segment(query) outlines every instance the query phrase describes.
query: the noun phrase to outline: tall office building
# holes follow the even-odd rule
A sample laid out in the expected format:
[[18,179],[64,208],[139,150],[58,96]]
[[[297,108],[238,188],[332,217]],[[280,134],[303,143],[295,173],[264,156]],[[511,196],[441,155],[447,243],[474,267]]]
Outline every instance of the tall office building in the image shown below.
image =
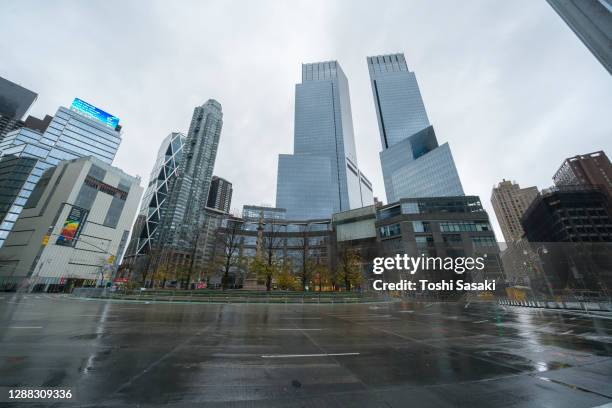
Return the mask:
[[24,127],[9,133],[0,144],[0,206],[0,248],[8,235],[28,198],[44,171],[64,160],[69,160],[85,156],[92,156],[108,164],[112,163],[121,140],[119,119],[77,98],[69,109],[60,107],[46,129],[44,133]]
[[612,75],[612,0],[547,0],[551,6],[606,69]]
[[54,117],[47,115],[42,119],[29,115],[23,123],[23,127],[24,127],[44,133],[50,124]]
[[382,150],[380,157],[387,199],[389,203],[405,198],[459,196],[464,194],[462,187],[448,143],[439,146],[434,130],[429,121],[414,73],[409,71],[403,53],[368,57],[367,60],[381,140]]
[[521,239],[524,233],[521,223],[521,218],[524,213],[531,203],[538,196],[538,190],[536,186],[522,188],[517,184],[507,180],[503,180],[497,186],[492,189],[491,202],[505,240],[509,243]]
[[38,95],[34,92],[29,90],[6,79],[0,77],[0,142],[7,133],[20,128],[24,126],[22,119],[36,99]]
[[[376,209],[376,226],[380,250],[377,256],[393,257],[400,252],[411,256],[448,257],[484,257],[485,268],[481,271],[474,270],[459,277],[456,273],[440,269],[427,271],[423,270],[416,274],[398,275],[403,279],[428,279],[432,281],[463,279],[477,282],[486,279],[501,279],[503,274],[497,241],[490,224],[488,214],[483,208],[479,196],[457,196],[453,197],[435,197],[402,199],[398,202],[388,204]],[[388,280],[396,280],[389,276]]]
[[142,200],[140,211],[136,219],[126,254],[126,261],[133,262],[136,256],[150,253],[152,247],[156,245],[159,234],[158,227],[164,212],[168,196],[172,189],[178,173],[178,167],[181,160],[185,136],[181,133],[172,132],[162,142],[153,169],[150,174],[149,183]]
[[195,107],[188,134],[183,145],[180,162],[178,166],[178,176],[167,198],[167,205],[161,217],[160,226],[160,245],[169,251],[191,253],[197,245],[199,233],[205,217],[205,206],[209,191],[223,122],[222,104],[210,98],[205,104]]
[[579,155],[566,159],[553,177],[554,183],[557,186],[577,185],[590,186],[597,186],[602,187],[612,202],[612,164],[606,154],[602,151],[598,151],[589,154]]
[[531,245],[533,252],[541,257],[541,265],[549,290],[556,289],[565,291],[569,288],[593,290],[609,294],[612,289],[612,206],[608,197],[601,187],[585,185],[562,185],[543,190],[536,198],[525,212],[521,220],[525,232],[525,236]]
[[600,187],[594,186],[569,185],[548,188],[542,191],[523,214],[521,220],[527,239],[531,242],[612,242],[612,211],[607,195]]
[[228,214],[230,211],[231,201],[233,189],[231,183],[224,179],[213,175],[208,196],[207,207],[221,211]]
[[36,291],[61,290],[75,286],[94,286],[102,280],[110,280],[113,267],[125,249],[130,227],[142,193],[139,178],[133,177],[116,168],[93,157],[85,157],[73,160],[63,161],[56,167],[52,167],[45,171],[28,200],[13,229],[0,251],[0,287],[13,288],[26,279],[31,289]]
[[279,154],[276,202],[276,207],[285,208],[287,219],[305,219],[328,218],[334,213],[373,204],[372,185],[358,168],[350,101],[348,81],[337,61],[302,64],[302,83],[296,85],[295,100],[294,154]]

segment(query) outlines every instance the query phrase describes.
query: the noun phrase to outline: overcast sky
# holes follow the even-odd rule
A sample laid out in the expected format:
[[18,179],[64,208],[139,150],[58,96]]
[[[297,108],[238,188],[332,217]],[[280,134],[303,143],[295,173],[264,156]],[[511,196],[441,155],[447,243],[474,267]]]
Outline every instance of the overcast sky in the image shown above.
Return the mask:
[[338,59],[349,80],[359,166],[373,183],[376,197],[385,198],[378,153],[381,149],[365,56],[404,52],[409,68],[416,73],[426,107],[440,143],[449,141],[466,194],[479,195],[494,220],[490,199],[491,187],[504,178],[541,188],[552,184],[551,177],[566,157],[603,149],[612,154],[612,78],[544,0],[504,1],[331,1],[111,1],[45,1],[3,0],[0,15],[0,75],[40,94],[30,114],[54,114],[59,105],[67,106],[77,96],[119,117],[123,128],[123,140],[114,164],[128,173],[142,176],[145,186],[160,142],[170,131],[187,131],[194,107],[213,97],[223,105],[224,124],[214,173],[234,183],[233,208],[240,209],[243,204],[274,204],[278,153],[293,153],[294,85],[301,81],[301,63]]

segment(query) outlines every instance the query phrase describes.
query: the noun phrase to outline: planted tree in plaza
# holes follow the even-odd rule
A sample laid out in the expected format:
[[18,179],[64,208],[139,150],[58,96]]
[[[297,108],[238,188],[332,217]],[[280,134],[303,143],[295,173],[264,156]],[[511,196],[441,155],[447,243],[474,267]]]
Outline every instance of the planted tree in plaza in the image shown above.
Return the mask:
[[196,259],[199,247],[200,242],[200,238],[202,227],[200,224],[196,230],[196,234],[192,244],[190,260],[189,266],[185,278],[186,288],[188,289],[191,282],[194,271],[194,267],[196,263]]
[[352,287],[360,285],[362,281],[361,266],[361,258],[357,250],[344,247],[339,249],[337,270],[336,271],[336,283],[342,282],[346,290],[350,291]]
[[267,292],[270,291],[272,286],[272,281],[278,276],[280,269],[279,265],[276,259],[273,258],[271,262],[261,257],[256,257],[252,259],[249,267],[252,272],[254,272],[257,277],[258,281],[262,281],[265,282]]
[[316,263],[314,270],[314,280],[318,287],[319,292],[322,292],[323,287],[326,287],[331,284],[331,279],[332,275],[331,271],[327,265],[320,263]]
[[147,278],[151,272],[154,276],[157,269],[156,266],[160,261],[161,254],[161,250],[156,247],[155,248],[151,248],[151,252],[147,255],[146,262],[143,266],[142,264],[137,265],[137,268],[140,272],[140,279],[141,287],[145,285]]
[[204,266],[200,271],[198,278],[198,281],[204,281],[208,285],[211,277],[216,276],[219,272],[223,270],[224,262],[223,258],[218,254],[218,248],[213,246],[213,253],[204,265]]
[[163,288],[164,287],[166,282],[172,276],[170,276],[172,272],[166,264],[163,264],[158,267],[154,272],[152,278],[154,282],[158,282],[158,286]]
[[177,288],[182,288],[189,289],[189,282],[191,274],[190,271],[190,266],[185,264],[178,264],[174,266],[175,281],[177,281]]
[[223,272],[222,283],[223,289],[227,289],[229,285],[229,279],[230,271],[232,267],[240,266],[240,248],[242,235],[241,234],[244,225],[242,220],[231,216],[225,220],[224,225],[216,231],[216,243],[219,251],[217,251],[218,257],[214,262],[221,266]]
[[301,286],[301,290],[305,291],[311,279],[313,274],[313,270],[316,262],[310,258],[310,253],[308,232],[310,227],[306,224],[301,232],[301,238],[300,242],[301,246],[301,267],[299,271],[299,278]]
[[291,262],[284,262],[280,267],[276,278],[277,282],[279,288],[285,290],[297,290],[300,285],[296,279],[293,273],[293,268]]
[[260,253],[255,264],[255,269],[258,275],[264,277],[267,291],[270,291],[272,287],[272,279],[279,269],[276,263],[275,255],[276,251],[281,245],[283,239],[280,234],[282,230],[283,225],[273,219],[268,220],[260,220],[260,228],[264,228],[261,237]]

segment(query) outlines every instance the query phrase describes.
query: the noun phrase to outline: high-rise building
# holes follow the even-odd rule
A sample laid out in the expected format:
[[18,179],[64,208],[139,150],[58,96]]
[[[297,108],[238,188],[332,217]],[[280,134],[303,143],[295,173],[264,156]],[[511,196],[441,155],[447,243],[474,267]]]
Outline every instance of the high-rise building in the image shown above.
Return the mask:
[[190,254],[194,251],[205,215],[205,207],[211,182],[223,120],[221,104],[215,100],[210,99],[201,106],[195,107],[188,134],[183,145],[180,162],[178,166],[178,176],[168,196],[166,205],[160,220],[160,246],[165,250]]
[[10,232],[25,203],[44,171],[62,161],[87,156],[92,156],[108,164],[112,163],[121,140],[119,119],[77,98],[69,109],[60,107],[46,129],[44,133],[24,127],[9,133],[0,144],[0,172],[4,177],[0,178],[0,248]]
[[588,186],[600,186],[607,194],[612,201],[612,165],[606,154],[602,151],[598,151],[589,154],[579,155],[566,159],[553,177],[554,184],[557,186],[577,185]]
[[126,247],[130,227],[137,209],[142,192],[139,178],[133,177],[114,167],[93,157],[84,157],[79,159],[63,161],[57,166],[46,170],[25,204],[24,208],[0,251],[0,287],[11,288],[19,287],[23,281],[27,282],[31,291],[70,291],[72,287],[95,285],[111,279],[113,270]]
[[540,257],[548,289],[564,290],[571,288],[609,292],[612,288],[612,207],[606,194],[600,186],[570,185],[563,185],[543,190],[525,212],[521,220],[525,235],[532,247],[532,252]]
[[606,69],[612,75],[612,0],[547,0],[551,6]]
[[521,239],[524,233],[521,223],[521,218],[525,211],[538,194],[538,190],[536,186],[522,188],[516,183],[507,180],[503,180],[497,186],[493,187],[491,197],[491,202],[503,235],[506,242],[512,242]]
[[29,115],[23,123],[23,127],[24,127],[44,133],[50,124],[54,117],[47,115],[42,119],[37,118],[33,116]]
[[231,183],[224,179],[213,175],[208,196],[207,207],[219,210],[226,213],[230,212],[231,201],[233,189]]
[[393,257],[400,253],[415,257],[422,256],[443,258],[484,257],[484,269],[480,271],[475,270],[461,275],[439,269],[423,271],[413,274],[397,271],[389,271],[397,277],[386,278],[393,281],[398,278],[415,280],[426,279],[433,281],[462,279],[466,281],[479,282],[485,279],[503,279],[503,273],[498,245],[487,214],[477,196],[456,196],[452,197],[435,197],[403,199],[398,202],[389,204],[376,209],[376,233],[380,243],[379,256]]
[[24,122],[20,120],[15,119],[5,116],[0,113],[0,143],[6,135],[10,132],[18,129],[24,126]]
[[37,98],[37,94],[6,79],[0,77],[0,142],[6,134],[12,131],[24,126],[22,119]]
[[176,180],[177,172],[182,156],[182,151],[185,137],[182,133],[172,132],[162,142],[153,168],[150,174],[149,183],[142,200],[140,211],[135,222],[126,254],[126,261],[135,261],[133,257],[150,253],[152,247],[156,245],[159,237],[158,227],[164,211],[168,196]]
[[464,194],[463,190],[448,143],[439,146],[434,130],[429,121],[414,73],[409,71],[403,54],[393,54],[369,57],[367,60],[382,146],[380,157],[386,193],[388,202],[395,202],[402,198],[457,196]]
[[350,101],[348,81],[337,61],[302,64],[302,83],[296,85],[295,102],[294,154],[279,154],[276,200],[276,207],[286,208],[287,219],[305,219],[328,218],[336,212],[362,207],[373,203],[372,185],[358,168]]
[[0,114],[16,119],[22,119],[30,108],[38,96],[36,93],[1,77],[0,78]]
[[601,188],[594,186],[573,186],[561,186],[543,190],[536,198],[522,216],[521,222],[527,239],[531,242],[612,242],[612,213],[607,196]]

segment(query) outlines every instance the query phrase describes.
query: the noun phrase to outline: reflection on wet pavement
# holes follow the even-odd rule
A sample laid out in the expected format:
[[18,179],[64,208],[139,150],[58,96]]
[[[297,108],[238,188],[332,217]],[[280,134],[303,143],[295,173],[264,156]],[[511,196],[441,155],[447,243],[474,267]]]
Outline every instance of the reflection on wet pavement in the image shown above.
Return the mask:
[[195,403],[223,406],[230,401],[235,406],[398,407],[511,406],[590,407],[612,403],[612,317],[608,315],[503,307],[488,303],[455,304],[447,303],[393,303],[373,305],[264,305],[136,303],[80,300],[64,296],[6,295],[0,302],[0,387],[47,387],[70,388],[75,397],[59,406],[122,406],[128,404],[191,406]]

